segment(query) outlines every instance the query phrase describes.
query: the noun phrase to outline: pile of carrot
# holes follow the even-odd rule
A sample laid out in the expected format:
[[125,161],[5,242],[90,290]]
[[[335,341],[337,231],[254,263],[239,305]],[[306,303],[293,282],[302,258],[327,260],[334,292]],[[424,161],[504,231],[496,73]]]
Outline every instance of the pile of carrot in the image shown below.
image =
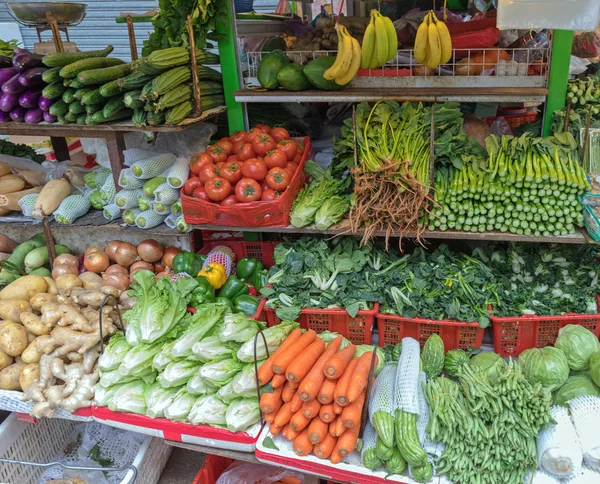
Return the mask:
[[327,345],[312,329],[303,333],[301,329],[295,329],[258,370],[257,377],[261,386],[268,385],[260,400],[260,409],[264,414],[273,435],[280,434],[289,441],[293,441],[293,450],[299,457],[312,453],[320,459],[329,459],[333,463],[338,463],[355,449],[360,429],[362,412],[366,396],[366,390],[373,354],[372,350],[355,359],[356,346],[350,345],[340,350],[341,336],[334,339]]

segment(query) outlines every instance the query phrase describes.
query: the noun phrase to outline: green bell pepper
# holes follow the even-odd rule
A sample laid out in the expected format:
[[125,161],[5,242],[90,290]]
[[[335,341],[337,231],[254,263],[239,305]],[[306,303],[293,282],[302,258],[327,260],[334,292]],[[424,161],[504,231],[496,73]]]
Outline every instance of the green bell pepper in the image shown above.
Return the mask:
[[236,269],[236,273],[239,278],[246,281],[250,281],[255,273],[264,269],[263,263],[255,259],[249,258],[242,258],[237,264]]
[[174,257],[173,261],[172,268],[175,274],[180,273],[186,273],[193,277],[197,276],[199,272],[202,268],[203,262],[200,255],[190,252],[181,252]]
[[251,279],[251,283],[257,291],[259,291],[268,284],[269,277],[267,268],[256,272]]
[[217,297],[214,299],[214,303],[223,305],[228,306],[231,311],[233,312],[234,309],[232,301],[225,297]]
[[248,294],[249,290],[245,282],[240,279],[236,276],[232,274],[221,288],[217,294],[220,297],[225,297],[233,301],[236,297],[244,294]]
[[200,276],[195,278],[198,283],[198,287],[192,291],[191,305],[195,307],[201,304],[208,303],[212,302],[215,298],[215,289],[205,277]]
[[247,295],[241,295],[235,298],[233,304],[233,311],[242,313],[249,317],[251,317],[255,315],[258,309],[259,303],[259,299],[254,296],[246,294]]

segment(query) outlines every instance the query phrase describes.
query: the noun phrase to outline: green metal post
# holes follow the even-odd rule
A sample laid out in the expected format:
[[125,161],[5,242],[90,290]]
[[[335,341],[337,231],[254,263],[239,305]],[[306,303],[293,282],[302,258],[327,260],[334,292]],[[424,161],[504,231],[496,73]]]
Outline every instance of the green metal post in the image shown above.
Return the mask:
[[223,22],[217,21],[216,31],[219,36],[218,46],[223,77],[223,83],[225,100],[227,109],[227,114],[230,133],[241,130],[245,130],[245,118],[243,105],[235,101],[233,92],[240,89],[240,77],[238,69],[237,49],[238,49],[237,39],[235,33],[235,15],[233,12],[232,2],[225,0],[227,4],[227,16]]
[[549,91],[546,103],[544,121],[544,128],[543,133],[545,137],[551,135],[552,112],[564,108],[566,103],[566,97],[569,73],[570,59],[574,35],[574,31],[554,30],[552,46],[552,52],[550,64],[549,81],[548,87]]

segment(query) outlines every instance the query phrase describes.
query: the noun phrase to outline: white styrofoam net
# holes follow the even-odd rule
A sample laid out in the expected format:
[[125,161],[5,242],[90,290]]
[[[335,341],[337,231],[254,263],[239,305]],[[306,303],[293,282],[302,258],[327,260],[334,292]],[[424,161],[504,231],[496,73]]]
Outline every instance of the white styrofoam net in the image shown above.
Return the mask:
[[573,399],[569,401],[569,405],[574,426],[577,433],[585,461],[590,467],[599,472],[600,470],[600,397],[585,395]]
[[425,394],[425,390],[427,383],[427,378],[425,372],[421,371],[419,375],[418,400],[419,404],[419,413],[417,417],[417,430],[420,442],[427,455],[430,462],[435,464],[444,452],[445,446],[442,442],[433,442],[428,436],[426,430],[430,416],[430,409]]
[[154,151],[146,150],[138,148],[130,148],[132,149],[127,149],[123,151],[124,163],[125,166],[130,166],[137,161],[139,161],[151,157],[156,153]]
[[531,474],[526,475],[524,480],[524,484],[560,484],[561,481],[555,477],[541,469],[537,469],[532,476]]
[[402,343],[402,351],[400,355],[396,376],[394,392],[394,403],[395,409],[400,409],[413,414],[419,415],[418,388],[418,383],[420,368],[420,345],[414,338],[403,338]]
[[584,465],[581,469],[579,473],[573,477],[569,479],[564,479],[559,482],[566,484],[596,484],[600,483],[600,473],[589,467]]
[[541,431],[538,437],[537,443],[538,455],[538,463],[543,469],[551,474],[564,478],[572,477],[580,472],[583,460],[581,449],[577,437],[576,433],[567,408],[560,406],[551,406],[551,415],[557,424],[549,424],[547,428]]
[[[107,460],[105,467],[121,467],[133,462],[142,444],[146,437],[144,435],[111,427],[95,422],[90,422],[85,424],[79,424],[74,428],[71,440],[72,444],[60,449],[54,460],[60,461],[65,464],[79,466],[102,467],[99,462],[90,458],[90,454],[95,455],[100,459]],[[92,471],[84,471],[64,469],[58,465],[45,470],[38,484],[42,484],[53,479],[80,478],[86,482],[94,482],[94,484],[120,484],[128,471],[114,472]]]
[[374,427],[367,421],[364,431],[363,436],[363,445],[361,453],[361,456],[364,456],[365,451],[370,449],[375,448],[377,440],[377,434]]
[[134,189],[143,187],[145,180],[142,180],[135,177],[133,175],[130,168],[126,168],[121,170],[118,183],[121,188],[128,189]]
[[373,417],[376,412],[381,411],[394,415],[394,391],[397,369],[397,365],[393,363],[386,364],[377,377],[371,389],[369,401],[369,419],[372,425],[373,423]]

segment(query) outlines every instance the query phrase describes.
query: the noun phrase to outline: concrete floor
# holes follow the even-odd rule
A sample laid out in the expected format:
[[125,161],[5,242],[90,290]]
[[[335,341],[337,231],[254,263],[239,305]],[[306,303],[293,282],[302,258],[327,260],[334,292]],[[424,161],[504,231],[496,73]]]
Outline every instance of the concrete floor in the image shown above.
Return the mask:
[[191,484],[203,463],[206,456],[200,453],[180,448],[174,447],[170,457],[158,483],[159,484]]

